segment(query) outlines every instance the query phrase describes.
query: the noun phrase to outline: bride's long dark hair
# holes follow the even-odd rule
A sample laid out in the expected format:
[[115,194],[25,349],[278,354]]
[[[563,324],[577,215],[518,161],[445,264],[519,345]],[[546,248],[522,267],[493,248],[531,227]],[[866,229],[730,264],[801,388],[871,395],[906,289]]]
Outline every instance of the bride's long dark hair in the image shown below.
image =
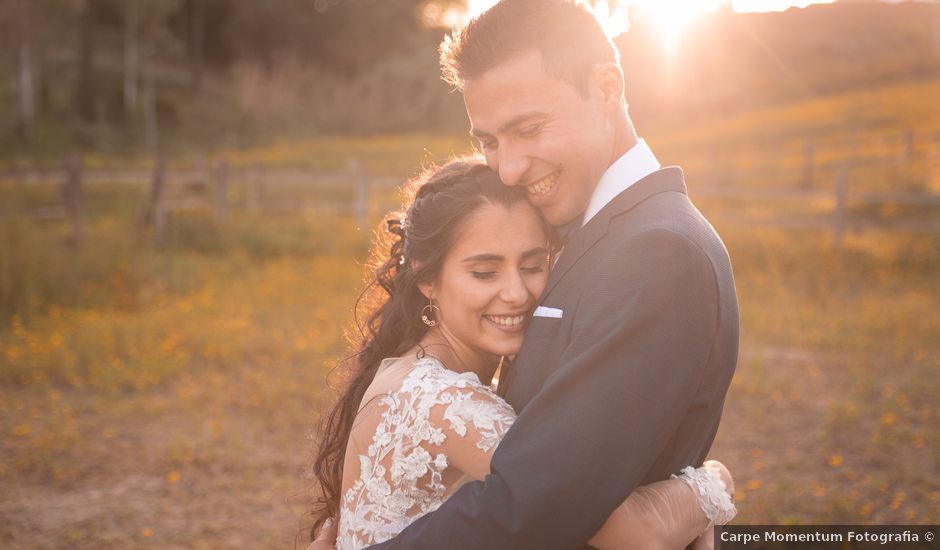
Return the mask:
[[346,380],[339,399],[320,425],[320,442],[312,471],[319,482],[322,494],[313,513],[315,523],[310,532],[311,541],[327,517],[338,517],[346,445],[362,398],[383,359],[399,356],[419,343],[429,328],[421,320],[422,309],[429,303],[418,287],[418,283],[436,280],[444,259],[455,242],[466,219],[485,204],[499,204],[508,207],[526,199],[523,188],[503,186],[496,174],[487,167],[481,157],[469,156],[453,160],[440,167],[430,169],[409,184],[406,210],[391,215],[377,232],[370,259],[372,274],[369,283],[357,300],[356,315],[364,314],[365,323],[359,326],[359,342],[353,342],[354,351],[338,368]]

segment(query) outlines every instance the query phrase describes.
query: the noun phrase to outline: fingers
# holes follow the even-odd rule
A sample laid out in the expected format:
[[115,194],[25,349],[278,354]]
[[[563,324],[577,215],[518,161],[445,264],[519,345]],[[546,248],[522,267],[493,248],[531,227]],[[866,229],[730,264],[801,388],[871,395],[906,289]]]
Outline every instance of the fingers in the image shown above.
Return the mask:
[[692,545],[692,550],[714,550],[714,535],[715,529],[714,526],[707,528],[698,538],[696,538]]
[[706,468],[717,470],[719,475],[724,483],[727,491],[733,502],[734,500],[735,490],[732,475],[725,465],[719,461],[713,460],[708,460],[702,465]]
[[337,529],[335,522],[331,517],[324,521],[324,524],[315,540],[308,546],[307,550],[335,550],[335,546],[337,534]]

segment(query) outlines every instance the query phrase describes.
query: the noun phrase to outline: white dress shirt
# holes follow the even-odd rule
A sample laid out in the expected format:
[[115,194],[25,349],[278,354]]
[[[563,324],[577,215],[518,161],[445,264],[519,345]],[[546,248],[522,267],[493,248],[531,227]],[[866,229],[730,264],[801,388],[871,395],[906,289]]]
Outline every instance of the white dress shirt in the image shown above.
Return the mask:
[[582,221],[582,227],[615,197],[635,183],[661,168],[661,165],[645,141],[641,138],[637,143],[613,163],[609,167],[601,177],[590,199]]

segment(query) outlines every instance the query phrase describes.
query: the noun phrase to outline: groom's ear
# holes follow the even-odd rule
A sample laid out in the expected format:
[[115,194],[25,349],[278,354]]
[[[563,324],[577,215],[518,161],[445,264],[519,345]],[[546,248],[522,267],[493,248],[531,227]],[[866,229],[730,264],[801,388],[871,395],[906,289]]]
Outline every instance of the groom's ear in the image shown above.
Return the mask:
[[600,63],[595,66],[591,76],[593,89],[598,95],[603,104],[610,108],[618,107],[622,104],[624,92],[624,76],[619,64],[610,62]]

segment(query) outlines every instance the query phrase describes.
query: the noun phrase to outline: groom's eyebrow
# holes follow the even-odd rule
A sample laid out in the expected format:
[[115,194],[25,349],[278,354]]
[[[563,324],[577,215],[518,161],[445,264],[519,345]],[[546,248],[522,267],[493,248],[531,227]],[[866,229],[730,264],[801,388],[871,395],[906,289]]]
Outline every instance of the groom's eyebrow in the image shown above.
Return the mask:
[[[501,126],[498,130],[498,132],[503,132],[512,128],[523,124],[535,118],[540,118],[546,116],[546,113],[539,111],[532,111],[517,115]],[[491,137],[489,133],[480,130],[476,128],[471,128],[470,134],[476,138]]]

